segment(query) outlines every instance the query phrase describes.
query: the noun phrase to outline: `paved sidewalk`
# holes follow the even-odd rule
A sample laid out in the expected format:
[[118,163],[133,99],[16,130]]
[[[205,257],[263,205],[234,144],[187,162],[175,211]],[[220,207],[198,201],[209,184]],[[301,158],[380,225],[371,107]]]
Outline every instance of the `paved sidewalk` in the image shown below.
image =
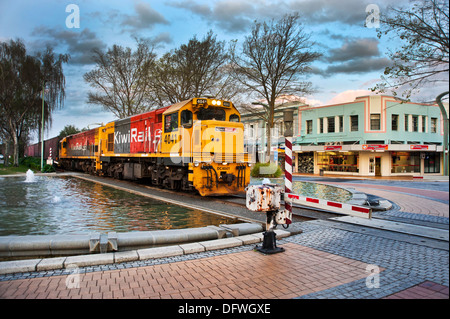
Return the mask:
[[[434,248],[421,243],[420,236],[413,240],[403,241],[392,236],[338,228],[329,223],[300,222],[293,225],[304,232],[278,241],[278,246],[285,247],[285,252],[272,255],[264,255],[254,250],[255,244],[172,257],[99,266],[94,266],[62,271],[50,271],[0,275],[0,299],[46,299],[87,298],[101,299],[122,298],[183,299],[395,299],[448,299],[449,275],[449,250]],[[385,213],[392,216],[402,214],[403,218],[419,218],[430,223],[439,223],[443,229],[448,228],[448,205],[429,194],[421,198],[404,189],[383,187],[372,187],[368,185],[353,185],[358,189],[387,199],[397,204],[397,210]]]
[[[435,249],[409,243],[311,224],[305,222],[300,224],[304,233],[282,239],[277,243],[287,250],[283,253],[272,255],[264,255],[253,250],[254,245],[250,245],[204,253],[157,259],[149,263],[137,262],[79,269],[80,273],[67,272],[64,276],[48,272],[37,274],[38,278],[22,279],[17,274],[0,277],[0,298],[38,299],[57,298],[129,298],[198,299],[221,298],[229,299],[282,298],[320,299],[325,298],[352,299],[376,299],[385,298],[425,282],[449,287],[448,250]],[[440,294],[420,295],[420,298],[448,297],[448,290],[439,290]]]

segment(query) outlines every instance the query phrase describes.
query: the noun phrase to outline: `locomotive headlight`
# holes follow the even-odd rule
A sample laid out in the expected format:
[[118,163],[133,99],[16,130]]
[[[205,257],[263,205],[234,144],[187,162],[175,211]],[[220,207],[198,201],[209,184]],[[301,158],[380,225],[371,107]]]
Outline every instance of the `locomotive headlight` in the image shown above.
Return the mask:
[[199,166],[199,162],[197,161],[195,161],[194,164],[195,167],[198,167]]
[[217,105],[220,106],[221,105],[221,101],[217,101]]
[[217,101],[216,100],[212,100],[212,105],[217,105]]
[[223,162],[222,165],[228,165],[228,163],[227,162]]

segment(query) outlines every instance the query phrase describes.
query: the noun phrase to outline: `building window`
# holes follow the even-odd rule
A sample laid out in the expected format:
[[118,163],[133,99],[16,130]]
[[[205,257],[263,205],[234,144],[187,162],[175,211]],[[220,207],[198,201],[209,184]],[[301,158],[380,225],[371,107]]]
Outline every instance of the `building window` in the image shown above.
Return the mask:
[[381,120],[381,115],[379,114],[370,114],[370,129],[373,130],[380,130],[381,128],[381,123],[380,118]]
[[307,120],[306,123],[306,134],[312,134],[313,128],[313,121],[311,120]]
[[391,173],[420,173],[420,152],[392,152],[392,162]]
[[431,118],[431,133],[437,133],[437,118]]
[[339,132],[343,132],[344,130],[344,125],[343,121],[344,123],[344,118],[343,116],[339,116]]
[[438,153],[430,153],[426,152],[425,154],[424,152],[424,173],[440,173],[440,157]]
[[351,128],[350,126],[350,131],[358,131],[358,117],[357,115],[353,115],[351,116],[350,117],[350,122]]
[[350,152],[326,152],[324,153],[318,153],[318,164],[319,168],[325,171],[350,172],[358,172],[358,162],[359,158],[358,153]]
[[323,133],[324,131],[323,118],[319,118],[319,133]]
[[328,133],[334,133],[335,131],[335,118],[333,117],[328,117]]
[[398,131],[398,123],[399,115],[395,114],[393,114],[392,117],[392,131]]
[[405,122],[404,124],[405,132],[408,132],[409,130],[409,116],[410,115],[406,114],[404,116],[404,122]]
[[417,115],[413,115],[412,118],[412,128],[413,132],[418,132],[418,125],[419,127],[418,121],[418,117]]
[[427,116],[422,116],[422,132],[425,133],[426,133]]

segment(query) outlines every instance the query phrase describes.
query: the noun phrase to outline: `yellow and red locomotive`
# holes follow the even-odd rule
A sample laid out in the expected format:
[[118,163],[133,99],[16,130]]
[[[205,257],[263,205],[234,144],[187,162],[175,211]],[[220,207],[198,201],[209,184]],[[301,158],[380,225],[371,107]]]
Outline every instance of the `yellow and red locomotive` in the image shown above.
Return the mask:
[[191,191],[195,189],[203,196],[235,194],[244,191],[250,180],[250,163],[248,155],[244,151],[244,128],[240,120],[240,115],[232,102],[208,98],[194,98],[173,105],[108,123],[104,126],[66,137],[60,141],[60,164],[66,169],[81,170],[88,173],[128,180],[149,179],[152,184],[175,190]]

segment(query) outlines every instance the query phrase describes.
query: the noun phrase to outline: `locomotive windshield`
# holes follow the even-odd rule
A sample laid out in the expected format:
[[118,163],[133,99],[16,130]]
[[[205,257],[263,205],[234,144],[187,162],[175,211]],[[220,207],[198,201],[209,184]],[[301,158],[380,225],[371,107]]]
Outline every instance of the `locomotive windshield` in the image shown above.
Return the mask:
[[210,107],[206,109],[204,108],[200,108],[197,115],[197,119],[200,120],[210,120],[225,121],[226,117],[225,110],[218,108]]

